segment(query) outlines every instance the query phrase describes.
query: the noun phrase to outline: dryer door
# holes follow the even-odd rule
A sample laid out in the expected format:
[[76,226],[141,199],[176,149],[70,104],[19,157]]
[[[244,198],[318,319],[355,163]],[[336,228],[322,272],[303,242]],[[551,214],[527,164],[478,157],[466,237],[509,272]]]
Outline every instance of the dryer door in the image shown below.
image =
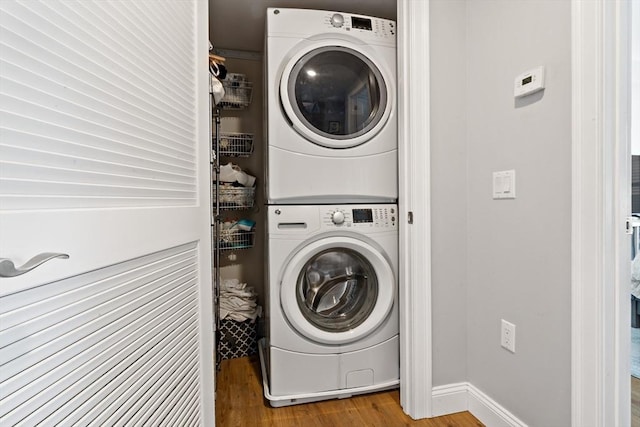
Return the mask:
[[356,341],[369,334],[384,322],[390,312],[396,297],[396,281],[390,264],[380,252],[367,243],[357,239],[348,237],[328,237],[308,244],[297,252],[285,268],[281,284],[280,297],[283,310],[289,322],[300,334],[312,340],[327,344],[344,344]]
[[283,73],[280,86],[282,105],[295,130],[309,140],[319,145],[330,148],[350,148],[364,143],[377,134],[387,121],[391,109],[390,94],[381,69],[374,60],[342,40],[339,45],[325,45],[317,43],[305,46],[290,60]]

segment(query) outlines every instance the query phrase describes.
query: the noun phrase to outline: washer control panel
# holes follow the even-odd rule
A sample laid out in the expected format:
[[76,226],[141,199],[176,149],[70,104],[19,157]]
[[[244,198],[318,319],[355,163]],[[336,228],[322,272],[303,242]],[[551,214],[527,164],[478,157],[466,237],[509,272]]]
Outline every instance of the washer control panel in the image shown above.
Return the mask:
[[357,31],[369,33],[378,37],[387,38],[395,38],[396,34],[396,25],[394,21],[385,19],[351,15],[347,15],[340,13],[329,13],[325,18],[325,26],[337,29],[342,29],[346,31]]
[[342,206],[328,206],[323,211],[321,208],[321,222],[325,228],[336,228],[340,227],[349,228],[370,228],[387,229],[392,230],[397,228],[397,205],[344,205]]

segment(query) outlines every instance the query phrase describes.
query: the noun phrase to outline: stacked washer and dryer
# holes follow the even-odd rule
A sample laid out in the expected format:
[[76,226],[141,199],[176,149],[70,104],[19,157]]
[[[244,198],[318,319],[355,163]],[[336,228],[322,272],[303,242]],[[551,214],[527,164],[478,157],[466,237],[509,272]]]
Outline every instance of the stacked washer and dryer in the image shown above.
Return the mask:
[[268,259],[266,285],[266,336],[260,348],[265,395],[273,407],[336,398],[397,387],[399,383],[397,157],[396,72],[396,30],[394,21],[346,13],[311,10],[269,8],[266,22],[266,121],[268,148],[266,152],[266,181]]

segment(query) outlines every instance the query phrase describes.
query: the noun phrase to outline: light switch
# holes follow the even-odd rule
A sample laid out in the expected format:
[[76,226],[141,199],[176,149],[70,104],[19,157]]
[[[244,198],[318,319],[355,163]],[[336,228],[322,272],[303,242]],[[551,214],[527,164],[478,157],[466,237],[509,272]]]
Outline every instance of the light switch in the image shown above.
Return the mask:
[[516,197],[515,178],[515,170],[510,170],[504,171],[493,172],[493,199],[513,199]]

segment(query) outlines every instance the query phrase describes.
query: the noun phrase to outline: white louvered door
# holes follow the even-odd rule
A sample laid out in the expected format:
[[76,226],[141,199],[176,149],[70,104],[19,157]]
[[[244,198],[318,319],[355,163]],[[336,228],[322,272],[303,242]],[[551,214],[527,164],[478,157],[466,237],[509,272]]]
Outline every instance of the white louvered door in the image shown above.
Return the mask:
[[68,253],[69,259],[53,259],[23,275],[0,279],[0,425],[213,425],[213,349],[210,238],[208,55],[207,0],[44,0],[0,0],[0,258],[11,259],[18,267],[41,252]]

